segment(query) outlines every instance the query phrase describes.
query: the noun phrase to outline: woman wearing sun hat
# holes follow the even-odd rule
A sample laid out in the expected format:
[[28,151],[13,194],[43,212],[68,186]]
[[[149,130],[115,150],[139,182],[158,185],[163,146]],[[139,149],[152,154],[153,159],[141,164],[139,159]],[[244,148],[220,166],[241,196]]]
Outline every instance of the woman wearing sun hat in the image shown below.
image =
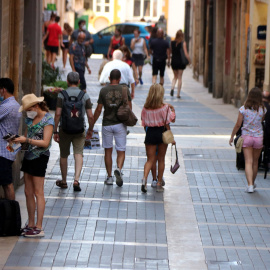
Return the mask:
[[[21,136],[15,140],[15,142],[28,144],[28,149],[25,153],[21,169],[24,173],[25,188],[25,192],[28,215],[28,224],[22,230],[22,234],[26,237],[40,237],[44,236],[44,232],[42,228],[42,222],[45,208],[44,187],[44,182],[47,165],[50,153],[49,149],[51,145],[52,133],[53,135],[54,122],[53,118],[50,114],[43,97],[37,97],[33,94],[27,94],[22,99],[22,105],[19,110],[19,112],[25,111],[27,116],[26,119],[27,130],[25,133],[26,136]],[[35,224],[35,205],[37,205],[37,221]]]

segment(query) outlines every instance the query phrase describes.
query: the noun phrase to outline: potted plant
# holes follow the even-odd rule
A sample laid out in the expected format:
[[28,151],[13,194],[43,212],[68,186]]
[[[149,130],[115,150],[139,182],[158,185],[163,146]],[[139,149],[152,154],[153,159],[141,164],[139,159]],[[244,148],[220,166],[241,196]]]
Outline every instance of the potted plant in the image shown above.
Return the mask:
[[56,109],[57,97],[59,93],[60,92],[64,89],[63,88],[52,86],[44,86],[43,89],[44,100],[45,100],[50,110],[54,110]]

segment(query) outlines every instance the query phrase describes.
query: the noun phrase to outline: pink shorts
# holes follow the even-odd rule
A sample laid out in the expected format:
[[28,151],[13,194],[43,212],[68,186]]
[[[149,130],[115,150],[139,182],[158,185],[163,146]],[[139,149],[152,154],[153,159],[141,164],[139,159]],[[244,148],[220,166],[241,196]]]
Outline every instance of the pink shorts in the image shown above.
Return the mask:
[[243,142],[242,148],[243,146],[243,148],[247,147],[251,147],[257,149],[261,149],[263,146],[263,137],[254,137],[246,135],[242,135],[241,137],[242,137],[244,141]]

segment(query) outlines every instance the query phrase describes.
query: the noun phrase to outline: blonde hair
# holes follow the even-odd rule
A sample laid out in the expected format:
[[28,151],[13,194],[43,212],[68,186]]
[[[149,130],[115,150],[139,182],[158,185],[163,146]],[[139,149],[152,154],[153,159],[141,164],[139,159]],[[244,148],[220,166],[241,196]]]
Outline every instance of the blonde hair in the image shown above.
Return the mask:
[[150,88],[144,106],[147,109],[156,109],[162,107],[163,103],[164,93],[164,89],[162,85],[158,84],[153,84]]
[[178,30],[176,33],[175,40],[178,44],[179,43],[184,41],[184,35],[182,31],[183,30]]

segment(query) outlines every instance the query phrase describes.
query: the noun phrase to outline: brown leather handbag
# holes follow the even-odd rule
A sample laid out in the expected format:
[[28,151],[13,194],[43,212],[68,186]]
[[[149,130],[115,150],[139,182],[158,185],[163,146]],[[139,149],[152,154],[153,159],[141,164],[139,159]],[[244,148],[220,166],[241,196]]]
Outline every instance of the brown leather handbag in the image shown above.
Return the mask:
[[117,117],[120,122],[127,126],[135,126],[138,120],[137,118],[130,108],[128,104],[127,88],[123,86],[122,89],[122,106],[121,104],[117,111]]

